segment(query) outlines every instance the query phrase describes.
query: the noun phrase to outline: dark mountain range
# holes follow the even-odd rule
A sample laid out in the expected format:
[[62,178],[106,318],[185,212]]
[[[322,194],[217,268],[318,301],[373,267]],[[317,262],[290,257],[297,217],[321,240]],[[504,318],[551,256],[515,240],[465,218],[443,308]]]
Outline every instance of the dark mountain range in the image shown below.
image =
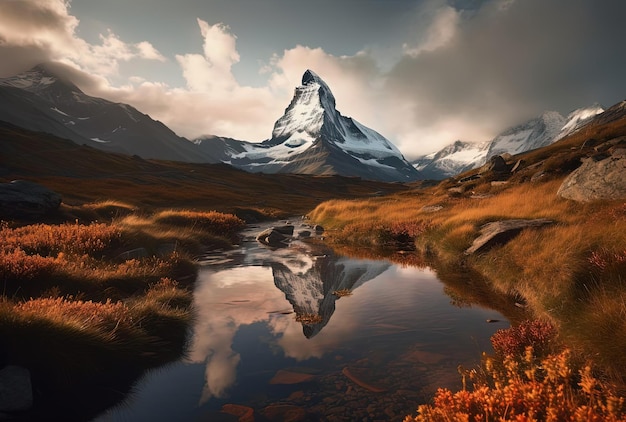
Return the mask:
[[77,86],[54,71],[53,65],[40,65],[32,69],[10,78],[0,79],[0,119],[27,129],[48,133],[109,152],[116,152],[148,158],[192,162],[220,162],[217,158],[206,150],[201,151],[190,141],[177,135],[162,123],[151,118],[128,105],[86,95]]

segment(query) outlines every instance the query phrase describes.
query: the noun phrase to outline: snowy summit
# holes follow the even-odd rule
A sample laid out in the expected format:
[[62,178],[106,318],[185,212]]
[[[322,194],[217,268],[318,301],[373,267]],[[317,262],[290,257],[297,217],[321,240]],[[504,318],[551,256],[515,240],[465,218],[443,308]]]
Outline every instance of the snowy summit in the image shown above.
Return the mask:
[[271,138],[259,144],[245,143],[244,150],[225,161],[237,167],[250,171],[273,173],[325,174],[332,174],[361,177],[365,179],[389,181],[409,181],[419,179],[420,175],[393,144],[382,135],[351,118],[343,116],[335,107],[335,99],[328,85],[313,71],[307,69],[302,78],[302,85],[296,87],[293,98],[282,117],[276,121]]

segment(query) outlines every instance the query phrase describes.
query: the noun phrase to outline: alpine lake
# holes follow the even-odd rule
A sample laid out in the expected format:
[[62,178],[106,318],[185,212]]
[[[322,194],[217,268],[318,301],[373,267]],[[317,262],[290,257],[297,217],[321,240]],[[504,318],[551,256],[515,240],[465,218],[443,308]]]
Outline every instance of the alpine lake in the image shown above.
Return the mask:
[[461,370],[478,367],[483,352],[492,352],[490,337],[496,330],[510,327],[509,321],[498,311],[453,298],[433,269],[394,264],[385,260],[354,259],[338,255],[314,242],[299,239],[299,232],[311,229],[297,220],[293,241],[283,248],[270,248],[256,241],[257,234],[273,224],[250,225],[244,232],[240,245],[232,250],[214,252],[200,258],[201,267],[194,289],[194,322],[190,330],[186,356],[181,360],[148,372],[136,383],[124,401],[97,417],[96,421],[233,421],[256,420],[399,421],[409,414],[415,414],[418,404],[428,403],[437,388],[444,387],[456,390],[462,388]]

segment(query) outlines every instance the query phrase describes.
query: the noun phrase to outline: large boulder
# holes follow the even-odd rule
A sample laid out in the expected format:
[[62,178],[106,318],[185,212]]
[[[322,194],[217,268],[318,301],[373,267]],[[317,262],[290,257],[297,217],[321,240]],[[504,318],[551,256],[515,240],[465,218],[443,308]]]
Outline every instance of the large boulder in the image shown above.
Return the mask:
[[43,186],[36,183],[22,180],[16,180],[9,183],[0,183],[0,217],[9,218],[34,218],[43,216],[52,212],[58,209],[62,200],[61,195]]
[[490,158],[479,170],[479,174],[483,174],[488,172],[503,173],[509,172],[510,167],[507,164],[504,157],[500,155],[495,155]]
[[272,227],[263,231],[257,235],[256,240],[261,243],[267,246],[278,248],[287,246],[293,235],[294,227],[293,225],[286,225],[282,226]]
[[626,198],[626,148],[615,148],[610,155],[608,154],[601,154],[585,159],[580,167],[572,172],[563,182],[557,193],[561,197],[581,202],[587,202],[595,200],[610,200]]
[[473,241],[472,246],[465,251],[467,255],[484,252],[495,246],[504,244],[520,233],[523,229],[530,228],[536,228],[545,226],[553,223],[553,221],[546,219],[513,219],[491,222],[486,224],[481,227],[481,235]]

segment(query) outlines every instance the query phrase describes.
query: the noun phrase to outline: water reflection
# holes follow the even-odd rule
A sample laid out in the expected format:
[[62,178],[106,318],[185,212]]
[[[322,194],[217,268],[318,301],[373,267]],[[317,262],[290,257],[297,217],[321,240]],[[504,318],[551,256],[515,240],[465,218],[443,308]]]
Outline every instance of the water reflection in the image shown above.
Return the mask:
[[[311,341],[328,323],[335,310],[335,303],[338,298],[333,292],[343,289],[353,290],[383,273],[390,267],[390,263],[361,260],[352,260],[327,254],[315,256],[304,254],[300,247],[296,255],[287,257],[282,250],[273,261],[271,252],[259,267],[239,267],[217,271],[208,268],[200,273],[194,299],[198,319],[189,356],[190,362],[205,363],[206,381],[200,401],[204,402],[213,397],[222,397],[229,387],[235,383],[237,366],[240,360],[240,354],[232,350],[233,339],[241,326],[261,322],[268,324],[271,333],[276,339],[275,345],[281,348],[285,355],[300,360],[321,356],[327,351],[337,347],[340,339],[344,339],[357,329],[355,324],[345,320],[332,334],[317,341]],[[317,315],[320,319],[310,323],[298,321],[293,314],[298,315]]]
[[[244,404],[258,409],[272,403],[294,402],[320,415],[325,415],[330,402],[352,416],[364,410],[363,401],[375,406],[377,418],[392,406],[397,415],[391,420],[402,420],[401,416],[414,411],[421,397],[430,397],[437,386],[456,387],[460,382],[456,366],[476,364],[481,352],[489,349],[489,336],[504,324],[486,324],[487,319],[505,320],[498,312],[480,308],[456,308],[443,292],[443,285],[432,271],[413,268],[404,268],[381,261],[348,259],[297,241],[285,249],[272,250],[257,244],[253,236],[264,228],[258,226],[248,232],[239,249],[205,256],[194,292],[196,319],[186,360],[151,374],[136,386],[134,395],[127,405],[108,414],[127,420],[165,420],[165,414],[179,420],[196,420],[204,412],[217,412],[224,403]],[[315,382],[293,386],[275,385],[270,382],[278,372],[297,368],[307,373],[316,373]],[[385,388],[385,393],[374,396],[364,390],[360,390],[345,376],[346,368],[354,375]],[[338,298],[333,292],[345,289],[352,291],[352,296]],[[298,322],[301,315],[317,315],[318,320]],[[299,399],[288,399],[297,391]],[[358,420],[370,420],[366,413]],[[154,399],[158,395],[169,400]]]

